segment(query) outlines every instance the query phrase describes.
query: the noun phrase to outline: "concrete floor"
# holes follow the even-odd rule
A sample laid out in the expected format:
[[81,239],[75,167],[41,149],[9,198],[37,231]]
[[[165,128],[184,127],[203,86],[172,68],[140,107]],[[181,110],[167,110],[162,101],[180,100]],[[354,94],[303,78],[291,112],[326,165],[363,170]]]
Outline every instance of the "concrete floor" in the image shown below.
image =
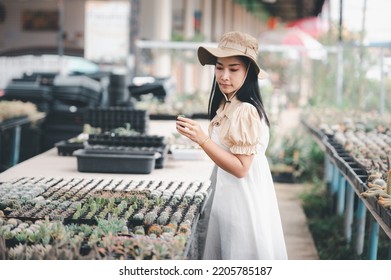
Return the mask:
[[314,260],[319,259],[315,245],[307,224],[307,220],[301,204],[300,194],[305,190],[304,185],[298,184],[293,184],[275,183],[276,192],[278,200],[280,212],[287,250],[289,260]]

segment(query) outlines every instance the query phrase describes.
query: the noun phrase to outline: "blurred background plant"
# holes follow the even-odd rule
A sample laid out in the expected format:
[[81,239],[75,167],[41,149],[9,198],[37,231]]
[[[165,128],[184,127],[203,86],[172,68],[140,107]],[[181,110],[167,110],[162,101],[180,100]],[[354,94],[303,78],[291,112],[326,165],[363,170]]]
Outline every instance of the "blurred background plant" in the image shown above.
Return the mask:
[[4,100],[0,102],[0,123],[6,120],[19,117],[26,117],[32,122],[36,120],[38,115],[42,115],[42,113],[38,112],[37,107],[36,105],[30,102],[25,102],[16,100],[14,101],[4,101]]
[[298,182],[323,180],[324,165],[324,153],[303,127],[299,126],[298,128],[280,136],[272,130],[269,148],[267,151],[267,155],[272,173],[275,181]]

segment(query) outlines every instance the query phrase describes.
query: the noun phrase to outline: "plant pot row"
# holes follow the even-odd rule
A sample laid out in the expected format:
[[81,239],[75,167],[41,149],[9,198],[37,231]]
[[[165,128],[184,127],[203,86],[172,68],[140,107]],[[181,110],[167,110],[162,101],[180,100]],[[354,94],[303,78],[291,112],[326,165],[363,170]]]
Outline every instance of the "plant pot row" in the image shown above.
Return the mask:
[[[18,181],[26,187],[33,187],[35,182],[45,186],[46,191],[40,194],[45,200],[47,208],[51,210],[44,219],[29,217],[18,217],[0,212],[0,250],[8,251],[7,256],[12,256],[19,259],[39,259],[67,257],[74,259],[117,259],[178,259],[185,258],[193,229],[196,225],[202,204],[206,202],[210,186],[208,182],[123,181],[86,179],[40,179],[25,178]],[[60,204],[55,202],[64,196],[56,194],[66,189],[72,190],[76,193],[85,191],[86,195],[78,205],[72,205],[73,210],[78,211],[87,205],[89,210],[96,208],[102,209],[110,204],[111,210],[121,207],[121,211],[107,213],[103,219],[94,214],[88,219],[84,213],[77,219],[61,217],[61,213],[56,217],[50,216]],[[135,205],[134,213],[125,218],[125,210]],[[142,217],[136,217],[138,209],[145,209]],[[56,247],[56,250],[46,251],[46,248]],[[128,250],[125,255],[122,249]],[[8,184],[19,182],[14,180]],[[22,207],[28,206],[27,201]],[[115,243],[114,248],[110,245]],[[14,214],[19,211],[15,209]]]
[[[156,189],[150,190],[146,189],[140,190],[133,189],[127,190],[104,190],[98,189],[100,181],[92,181],[86,184],[85,180],[70,182],[65,180],[43,187],[37,187],[37,192],[31,194],[31,198],[27,200],[20,199],[18,205],[13,209],[6,216],[10,218],[33,219],[42,219],[46,217],[53,219],[68,219],[72,222],[81,222],[78,220],[93,220],[100,218],[104,219],[110,216],[123,217],[125,216],[129,223],[140,221],[144,224],[151,224],[157,221],[161,212],[166,212],[168,205],[171,210],[165,214],[173,214],[179,208],[185,211],[193,204],[198,206],[202,201],[206,199],[206,191],[209,185],[199,184],[169,184],[157,186],[152,186]],[[148,216],[148,212],[156,212],[156,217]],[[13,196],[15,201],[19,200],[17,196]],[[149,220],[144,220],[144,216],[147,216]],[[126,216],[126,211],[131,213]],[[29,186],[25,184],[25,189]],[[176,223],[181,222],[178,219]],[[203,186],[204,190],[200,190]],[[104,215],[100,215],[103,211]]]

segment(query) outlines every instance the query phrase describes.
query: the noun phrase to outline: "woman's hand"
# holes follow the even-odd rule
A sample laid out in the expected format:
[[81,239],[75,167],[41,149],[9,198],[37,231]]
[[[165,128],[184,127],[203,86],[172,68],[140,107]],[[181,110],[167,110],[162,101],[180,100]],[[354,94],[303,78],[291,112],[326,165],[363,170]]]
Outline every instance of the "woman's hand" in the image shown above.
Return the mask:
[[201,143],[202,148],[211,159],[220,167],[226,171],[239,178],[243,178],[247,174],[254,156],[255,155],[235,155],[230,152],[225,150],[215,143],[209,139],[208,135],[203,131],[199,123],[191,119],[180,116],[178,116],[176,123],[176,128],[178,132],[196,143],[200,145]]
[[188,138],[194,142],[198,144],[203,143],[208,137],[208,135],[202,130],[201,126],[198,122],[188,118],[180,116],[178,116],[176,122],[176,128],[179,133]]

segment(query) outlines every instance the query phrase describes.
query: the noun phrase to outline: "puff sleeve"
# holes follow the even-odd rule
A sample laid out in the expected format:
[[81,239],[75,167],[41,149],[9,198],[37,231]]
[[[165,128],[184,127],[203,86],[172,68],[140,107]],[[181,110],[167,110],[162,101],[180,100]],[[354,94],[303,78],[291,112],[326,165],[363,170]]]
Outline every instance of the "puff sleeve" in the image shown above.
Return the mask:
[[242,154],[249,155],[257,153],[257,144],[260,143],[261,121],[258,113],[255,107],[248,103],[242,103],[235,111],[233,115],[231,120],[231,124],[228,135],[229,140],[230,144],[230,151],[235,154]]

